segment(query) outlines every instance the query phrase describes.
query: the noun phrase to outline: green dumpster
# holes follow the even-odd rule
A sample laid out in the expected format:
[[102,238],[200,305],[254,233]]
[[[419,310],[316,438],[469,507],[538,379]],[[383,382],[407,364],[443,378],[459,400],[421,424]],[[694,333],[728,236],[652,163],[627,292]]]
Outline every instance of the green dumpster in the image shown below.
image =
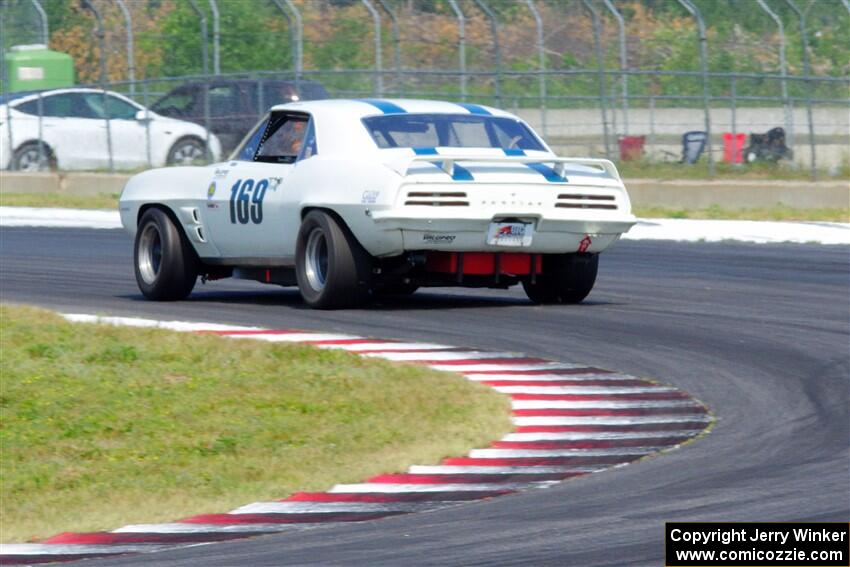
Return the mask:
[[74,65],[72,57],[67,54],[47,49],[43,44],[14,46],[5,55],[8,82],[6,86],[6,92],[12,92],[50,89],[74,86]]

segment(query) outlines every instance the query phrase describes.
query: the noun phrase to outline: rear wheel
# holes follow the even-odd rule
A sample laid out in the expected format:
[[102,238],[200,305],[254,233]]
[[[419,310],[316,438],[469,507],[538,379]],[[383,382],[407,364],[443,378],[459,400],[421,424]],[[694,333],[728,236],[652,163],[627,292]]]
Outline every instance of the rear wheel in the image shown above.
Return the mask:
[[178,140],[172,147],[169,152],[167,159],[167,164],[179,166],[201,164],[205,161],[207,151],[204,142],[196,138],[190,137],[186,137]]
[[598,269],[598,254],[567,254],[563,255],[546,255],[543,259],[543,273],[537,276],[534,283],[529,279],[523,281],[523,287],[529,299],[536,303],[560,303],[571,304],[581,302],[590,292],[594,285]]
[[56,161],[49,146],[43,143],[36,142],[32,142],[23,145],[14,152],[12,164],[12,169],[20,171],[48,171],[56,169]]
[[195,252],[170,217],[162,209],[154,208],[146,211],[139,222],[134,249],[135,274],[139,289],[147,299],[166,301],[183,299],[190,294],[196,282],[199,268],[199,262]]
[[369,298],[369,287],[370,257],[347,229],[331,215],[322,211],[314,210],[307,214],[301,225],[296,246],[296,276],[300,292],[305,302],[313,308],[328,309],[351,307],[363,304]]

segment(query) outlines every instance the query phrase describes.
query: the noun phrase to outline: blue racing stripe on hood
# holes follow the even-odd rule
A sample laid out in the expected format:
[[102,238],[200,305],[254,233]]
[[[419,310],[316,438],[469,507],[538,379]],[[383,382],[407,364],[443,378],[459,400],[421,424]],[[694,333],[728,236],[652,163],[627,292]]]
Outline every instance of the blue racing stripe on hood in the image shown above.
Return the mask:
[[486,115],[492,115],[489,111],[483,107],[478,105],[466,103],[455,103],[458,105],[468,110],[471,114]]
[[[453,167],[453,172],[452,179],[460,181],[473,181],[474,179],[470,171],[455,163]],[[436,148],[420,147],[414,147],[413,150],[416,155],[439,155]],[[430,162],[442,171],[442,161]]]
[[391,102],[380,99],[359,99],[359,101],[369,104],[379,109],[385,114],[402,114],[407,112],[403,108]]

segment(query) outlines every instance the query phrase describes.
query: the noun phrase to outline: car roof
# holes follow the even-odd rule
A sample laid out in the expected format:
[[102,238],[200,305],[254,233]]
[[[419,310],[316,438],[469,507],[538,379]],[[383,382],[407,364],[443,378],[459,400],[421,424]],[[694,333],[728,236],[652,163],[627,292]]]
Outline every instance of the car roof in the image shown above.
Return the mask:
[[472,114],[497,116],[515,118],[511,113],[495,108],[483,105],[434,100],[416,99],[326,99],[320,100],[303,101],[287,103],[273,106],[271,110],[276,111],[283,111],[288,110],[324,114],[344,114],[359,118],[382,115],[414,113],[467,115]]
[[[43,97],[57,94],[74,93],[82,93],[89,92],[102,93],[105,89],[84,87],[69,87],[65,88],[42,90],[19,91],[14,93],[8,93],[0,96],[0,104],[4,104],[16,101],[20,99],[35,97],[39,95]],[[118,96],[122,98],[126,98],[126,96],[116,92],[107,90],[107,93]]]

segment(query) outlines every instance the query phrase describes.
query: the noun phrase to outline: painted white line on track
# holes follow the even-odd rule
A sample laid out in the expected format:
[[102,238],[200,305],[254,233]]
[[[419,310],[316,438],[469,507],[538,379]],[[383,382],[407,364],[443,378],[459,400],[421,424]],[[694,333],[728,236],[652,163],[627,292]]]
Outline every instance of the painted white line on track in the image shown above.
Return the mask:
[[438,370],[443,370],[462,373],[488,371],[502,371],[506,373],[513,371],[544,370],[570,370],[583,367],[583,365],[553,362],[542,362],[544,363],[490,364],[448,365],[434,364],[429,367]]
[[294,333],[278,334],[270,333],[268,334],[255,334],[245,335],[233,334],[235,335],[226,334],[220,335],[229,338],[236,339],[259,340],[269,342],[296,343],[301,343],[310,341],[333,340],[341,340],[358,339],[359,337],[349,335],[333,334],[309,333]]
[[186,546],[179,544],[150,544],[144,543],[134,544],[41,544],[0,544],[0,556],[5,555],[74,555],[97,554],[144,553]]
[[690,423],[694,422],[707,423],[712,420],[708,414],[692,414],[694,415],[648,416],[519,416],[512,417],[514,424],[518,426],[578,425],[629,425],[652,424],[683,423]]
[[0,226],[9,227],[33,227],[66,228],[122,229],[119,212],[112,210],[85,210],[61,208],[9,207],[3,206],[0,210]]
[[520,382],[531,381],[547,382],[552,381],[600,381],[609,380],[613,381],[634,380],[642,380],[634,376],[624,374],[610,373],[557,374],[501,374],[466,372],[462,374],[468,379],[474,381],[516,381]]
[[195,323],[179,321],[163,321],[141,318],[123,317],[101,316],[86,314],[62,314],[63,317],[72,322],[108,324],[118,326],[125,326],[151,328],[157,328],[185,332],[220,331],[258,331],[263,329],[256,327],[249,327],[204,323]]
[[280,513],[294,514],[343,513],[347,512],[358,513],[406,512],[412,512],[433,509],[453,504],[452,502],[431,501],[421,502],[372,503],[366,502],[287,502],[258,502],[246,505],[229,512],[229,514]]
[[507,394],[533,394],[548,395],[571,394],[607,394],[611,395],[616,394],[662,393],[676,391],[675,389],[650,386],[532,386],[492,386],[496,391]]
[[503,352],[488,352],[476,351],[460,352],[452,351],[446,352],[436,351],[420,353],[406,353],[402,352],[396,353],[366,353],[361,356],[381,358],[393,361],[421,361],[425,360],[442,361],[471,360],[502,359],[511,358],[527,358],[527,355],[515,353]]
[[502,474],[506,475],[517,474],[548,474],[571,473],[591,473],[603,470],[609,467],[569,467],[547,466],[472,466],[450,465],[437,465],[433,466],[410,466],[408,472],[413,474],[447,475],[449,481],[452,474]]
[[328,525],[328,523],[310,523],[288,524],[283,523],[251,524],[203,524],[174,522],[176,523],[148,524],[127,525],[112,531],[111,533],[147,533],[158,534],[181,533],[185,534],[202,533],[230,533],[277,532],[306,529]]
[[334,486],[329,492],[334,493],[397,493],[420,492],[478,492],[516,490],[527,487],[532,484],[542,484],[540,483],[482,483],[478,484],[468,483],[422,484],[370,483],[362,483],[358,484],[343,484]]
[[502,441],[513,442],[558,441],[592,441],[640,439],[684,439],[698,435],[699,430],[683,430],[681,431],[611,432],[533,432],[511,433],[502,438]]
[[667,447],[653,447],[633,447],[606,449],[521,449],[475,449],[469,452],[469,458],[493,459],[514,458],[553,457],[591,457],[624,456],[643,454],[648,454],[660,451]]
[[511,402],[512,408],[516,410],[527,409],[626,409],[692,407],[700,407],[695,401],[682,399],[684,400],[617,400],[608,401],[602,400],[578,401],[556,400],[515,400]]
[[457,348],[449,345],[445,345],[428,343],[417,344],[419,343],[383,342],[381,343],[340,344],[314,345],[319,348],[326,349],[335,349],[355,352],[375,350],[396,351],[423,350],[443,350]]

